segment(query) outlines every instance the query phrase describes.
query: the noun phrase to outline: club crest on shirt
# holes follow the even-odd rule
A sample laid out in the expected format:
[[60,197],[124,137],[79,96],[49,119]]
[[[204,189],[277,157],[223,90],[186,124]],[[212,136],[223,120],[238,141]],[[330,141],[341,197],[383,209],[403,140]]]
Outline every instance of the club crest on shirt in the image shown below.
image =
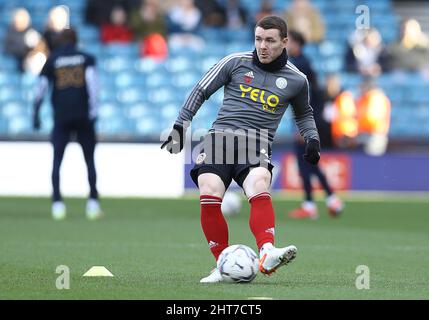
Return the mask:
[[244,80],[246,84],[247,82],[247,84],[251,82],[254,77],[253,71],[251,71],[247,72],[244,76]]
[[207,155],[205,154],[207,153],[201,153],[197,156],[196,160],[196,164],[200,164],[203,163],[203,162],[205,159]]
[[276,86],[280,89],[285,89],[287,87],[287,83],[288,84],[286,79],[282,77],[278,77],[280,78],[277,78],[276,82]]

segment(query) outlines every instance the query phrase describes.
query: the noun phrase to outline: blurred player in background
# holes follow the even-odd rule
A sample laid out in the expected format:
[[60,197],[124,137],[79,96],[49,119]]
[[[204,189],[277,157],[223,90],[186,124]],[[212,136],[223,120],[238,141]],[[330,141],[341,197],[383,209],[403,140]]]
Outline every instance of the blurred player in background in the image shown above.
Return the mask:
[[[298,249],[292,245],[281,248],[274,247],[275,215],[269,190],[272,178],[271,147],[278,126],[289,104],[293,107],[296,123],[306,143],[304,158],[315,166],[320,158],[320,147],[319,138],[308,96],[308,83],[305,75],[289,62],[286,51],[287,37],[287,26],[285,20],[275,16],[268,16],[257,22],[254,32],[256,50],[232,54],[219,61],[195,86],[183,106],[170,134],[161,147],[172,153],[179,153],[183,147],[187,128],[204,101],[220,88],[224,86],[224,99],[216,120],[205,137],[195,165],[190,174],[200,193],[201,215],[201,225],[211,251],[216,260],[224,249],[228,247],[228,225],[221,211],[221,205],[224,194],[233,179],[243,188],[251,207],[249,224],[256,241],[260,255],[259,270],[265,274],[270,274],[294,259]],[[216,267],[211,274],[199,281],[203,283],[211,283],[223,281],[220,272]]]
[[77,41],[77,33],[72,29],[63,29],[60,38],[61,46],[50,55],[41,72],[37,85],[34,104],[33,126],[36,131],[41,127],[39,112],[45,93],[49,86],[52,86],[51,102],[53,107],[54,119],[54,125],[51,136],[54,152],[52,175],[53,194],[52,199],[52,215],[55,220],[63,220],[66,216],[66,209],[60,191],[60,168],[66,146],[73,134],[82,147],[87,168],[90,193],[86,208],[87,219],[94,220],[101,217],[103,213],[100,208],[96,183],[96,171],[94,159],[94,153],[96,142],[95,128],[97,83],[94,57],[76,49]]
[[[313,198],[313,190],[311,182],[312,175],[316,176],[320,182],[326,194],[326,204],[330,215],[334,217],[338,215],[343,209],[343,203],[334,193],[332,188],[329,184],[327,179],[320,166],[310,164],[303,159],[301,155],[305,152],[306,143],[297,133],[294,140],[294,148],[297,160],[300,176],[303,183],[305,194],[305,199],[301,206],[289,213],[289,217],[294,218],[310,218],[314,219],[318,217],[318,210]],[[314,118],[318,127],[324,127],[322,113],[323,105],[321,94],[318,86],[316,73],[312,68],[308,58],[304,55],[303,50],[306,42],[302,34],[297,31],[290,30],[287,51],[290,59],[298,69],[306,75],[309,82],[311,104],[314,111]],[[321,140],[322,146],[324,145],[323,140]]]

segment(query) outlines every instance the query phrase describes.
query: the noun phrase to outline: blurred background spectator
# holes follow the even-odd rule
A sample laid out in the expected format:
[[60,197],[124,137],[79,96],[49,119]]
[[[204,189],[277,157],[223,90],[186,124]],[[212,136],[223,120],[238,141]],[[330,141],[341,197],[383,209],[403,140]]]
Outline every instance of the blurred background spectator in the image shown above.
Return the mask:
[[204,45],[204,41],[197,33],[202,19],[202,15],[199,9],[194,4],[194,0],[180,0],[177,4],[172,7],[167,13],[169,39],[169,43],[173,48],[184,47],[191,48],[198,51],[203,49]]
[[293,29],[289,29],[288,33],[288,37],[287,52],[290,60],[300,71],[306,75],[310,86],[310,95],[312,104],[319,104],[320,100],[318,95],[319,95],[318,81],[316,73],[313,69],[310,61],[304,53],[304,49],[306,42],[304,35],[300,32]]
[[399,39],[387,46],[386,54],[386,64],[385,71],[416,71],[429,68],[429,39],[427,35],[423,33],[419,22],[415,19],[408,19],[403,22]]
[[107,22],[102,24],[100,28],[100,36],[103,43],[110,43],[114,42],[127,43],[131,42],[133,39],[133,34],[127,24],[127,14],[123,7],[117,6],[112,9],[110,20]]
[[38,52],[44,52],[46,57],[46,52],[42,37],[39,32],[34,29],[31,25],[31,18],[27,10],[23,8],[19,8],[14,11],[11,23],[6,33],[4,40],[4,52],[16,58],[19,71],[23,72],[27,70],[30,66],[26,63],[26,59],[31,59]]
[[284,16],[287,22],[290,29],[294,29],[302,33],[304,37],[307,42],[313,42],[317,43],[321,42],[324,38],[325,34],[325,26],[324,21],[318,10],[313,6],[310,0],[293,0],[290,6],[286,10]]
[[48,48],[50,52],[54,51],[60,44],[60,37],[61,33],[65,28],[69,26],[69,12],[67,7],[61,5],[52,8],[49,12],[48,17],[43,34],[43,37],[47,44]]
[[385,94],[382,89],[378,87],[372,78],[365,78],[363,82],[360,85],[361,92],[356,102],[359,137],[359,141],[363,144],[363,150],[368,154],[376,156],[382,155],[386,152],[388,143],[388,136],[390,127],[391,103],[389,99]]
[[136,40],[140,41],[149,35],[154,34],[159,34],[166,38],[167,32],[167,27],[165,19],[160,7],[158,0],[141,0],[139,7],[133,9],[130,14],[130,19],[129,24],[134,34]]
[[350,39],[345,60],[346,70],[350,72],[357,72],[365,76],[376,76],[380,75],[382,71],[381,62],[380,62],[383,49],[382,39],[378,30],[374,28],[369,29],[359,29],[355,31]]
[[141,0],[139,7],[132,10],[130,20],[130,26],[134,34],[135,38],[139,43],[140,51],[140,56],[148,56],[159,59],[164,59],[168,53],[166,38],[167,34],[167,25],[165,17],[162,11],[158,0]]
[[357,111],[354,96],[352,92],[343,88],[341,82],[341,77],[337,74],[329,74],[326,79],[323,91],[323,104],[324,102],[323,115],[324,123],[327,123],[326,128],[330,131],[323,130],[324,126],[322,124],[320,134],[331,137],[329,138],[324,141],[331,141],[331,146],[339,148],[354,148],[357,143],[358,130]]
[[31,75],[38,75],[42,69],[47,59],[49,51],[45,42],[42,38],[33,49],[29,51],[25,58],[23,67],[25,72]]

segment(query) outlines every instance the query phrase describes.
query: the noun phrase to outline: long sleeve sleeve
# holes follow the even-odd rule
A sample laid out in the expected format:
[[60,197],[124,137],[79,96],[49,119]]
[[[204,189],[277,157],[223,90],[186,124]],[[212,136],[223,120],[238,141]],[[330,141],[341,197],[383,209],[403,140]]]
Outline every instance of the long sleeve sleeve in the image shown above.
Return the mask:
[[320,140],[316,124],[314,118],[313,114],[313,110],[309,102],[309,88],[308,81],[306,80],[298,94],[291,100],[291,104],[293,109],[294,118],[299,131],[301,136],[303,137],[305,141],[312,139]]
[[175,124],[183,126],[183,123],[187,122],[191,122],[197,112],[204,102],[210,98],[210,96],[220,88],[228,83],[231,77],[231,72],[235,62],[235,59],[243,55],[241,54],[232,54],[227,56],[214,65],[202,78],[194,87],[180,110],[179,115],[175,123]]
[[49,81],[47,77],[43,75],[41,75],[36,83],[34,95],[35,96],[33,106],[33,115],[38,118],[39,111],[44,98],[44,96],[49,86]]
[[85,80],[86,80],[89,99],[89,118],[91,119],[95,119],[97,115],[97,106],[98,88],[99,90],[96,71],[94,66],[90,66],[86,69],[85,74]]

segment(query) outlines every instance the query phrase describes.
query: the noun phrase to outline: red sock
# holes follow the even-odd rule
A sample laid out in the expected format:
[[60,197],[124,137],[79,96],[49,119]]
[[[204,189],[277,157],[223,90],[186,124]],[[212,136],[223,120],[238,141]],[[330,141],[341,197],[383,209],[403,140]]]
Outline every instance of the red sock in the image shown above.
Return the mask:
[[268,192],[264,192],[251,197],[249,200],[251,207],[249,224],[252,232],[256,240],[258,248],[260,248],[265,243],[269,242],[274,244],[274,237],[275,217],[274,210],[272,205],[271,196]]
[[228,226],[224,217],[221,211],[221,205],[222,199],[217,197],[206,195],[200,195],[201,213],[201,225],[211,251],[217,261],[218,257],[223,250],[228,246]]

